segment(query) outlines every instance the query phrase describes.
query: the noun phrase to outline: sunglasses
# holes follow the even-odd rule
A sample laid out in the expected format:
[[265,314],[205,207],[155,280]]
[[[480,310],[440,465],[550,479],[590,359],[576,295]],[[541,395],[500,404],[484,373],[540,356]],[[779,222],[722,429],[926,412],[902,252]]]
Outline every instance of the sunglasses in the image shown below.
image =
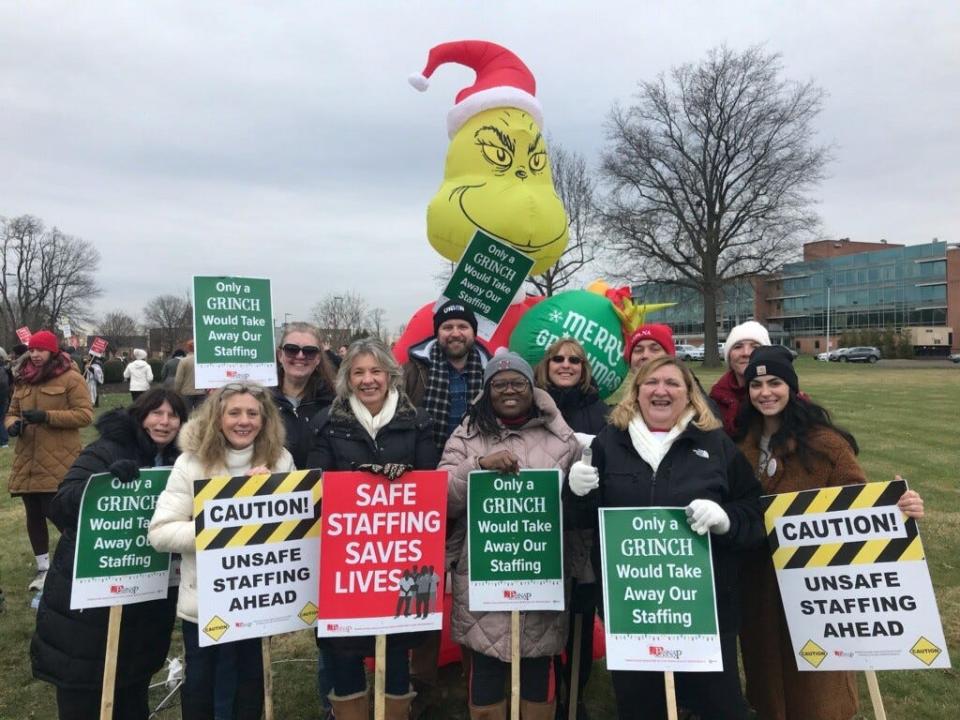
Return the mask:
[[550,358],[550,362],[557,364],[561,364],[567,362],[572,365],[580,365],[584,360],[578,356],[571,356],[555,355]]
[[491,389],[499,393],[506,391],[508,388],[516,392],[524,392],[529,386],[529,382],[523,378],[518,380],[505,380],[491,381],[490,384]]
[[318,355],[320,351],[320,348],[312,345],[304,346],[289,343],[283,345],[282,349],[285,355],[290,358],[294,358],[298,356],[301,352],[305,358],[309,359]]
[[261,396],[264,392],[264,388],[258,384],[246,383],[229,383],[222,386],[225,391],[228,391],[240,393],[248,393],[255,396]]

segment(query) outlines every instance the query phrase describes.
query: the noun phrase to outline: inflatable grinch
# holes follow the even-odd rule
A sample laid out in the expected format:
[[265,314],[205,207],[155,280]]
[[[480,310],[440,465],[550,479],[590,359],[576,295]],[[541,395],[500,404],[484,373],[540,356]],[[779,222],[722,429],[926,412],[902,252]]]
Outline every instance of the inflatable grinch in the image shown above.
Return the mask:
[[542,133],[543,117],[532,72],[512,51],[487,41],[467,40],[440,44],[430,50],[425,68],[409,80],[418,90],[425,91],[431,76],[442,63],[457,63],[476,70],[476,83],[460,91],[446,121],[450,140],[442,184],[427,209],[427,235],[432,246],[446,259],[457,262],[478,229],[533,258],[532,276],[542,273],[558,261],[569,241],[565,210],[554,188],[545,139]]

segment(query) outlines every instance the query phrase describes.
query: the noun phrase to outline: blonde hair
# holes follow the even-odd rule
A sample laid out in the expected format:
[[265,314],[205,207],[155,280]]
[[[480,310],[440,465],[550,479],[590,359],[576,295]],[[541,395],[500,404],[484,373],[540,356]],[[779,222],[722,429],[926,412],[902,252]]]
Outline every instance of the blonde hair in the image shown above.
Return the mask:
[[270,393],[262,386],[256,383],[229,383],[210,394],[206,400],[195,412],[191,421],[197,423],[198,431],[195,454],[207,472],[213,473],[224,469],[228,444],[222,432],[222,419],[227,399],[240,394],[249,394],[258,401],[261,415],[262,426],[254,441],[252,466],[262,465],[271,468],[275,467],[284,452],[285,428]]
[[402,386],[403,372],[391,353],[380,340],[373,338],[364,338],[355,341],[351,344],[342,360],[336,379],[336,396],[342,400],[347,400],[354,393],[350,383],[350,375],[354,361],[360,356],[365,355],[372,356],[377,364],[385,371],[388,377],[387,382],[388,389],[396,389],[402,393]]
[[581,359],[581,376],[577,386],[584,392],[589,391],[592,381],[592,375],[589,360],[583,347],[577,340],[569,337],[564,337],[557,340],[547,348],[543,357],[534,368],[534,375],[537,387],[546,390],[552,384],[549,378],[549,366],[551,358],[562,350],[567,344],[573,348],[573,353]]
[[624,396],[611,413],[609,422],[619,429],[626,430],[631,420],[640,413],[638,398],[638,388],[655,372],[666,366],[673,366],[679,370],[683,378],[687,390],[689,406],[694,410],[693,424],[701,430],[708,431],[721,428],[723,423],[713,414],[704,395],[689,368],[674,356],[663,356],[650,361],[641,366],[634,375]]

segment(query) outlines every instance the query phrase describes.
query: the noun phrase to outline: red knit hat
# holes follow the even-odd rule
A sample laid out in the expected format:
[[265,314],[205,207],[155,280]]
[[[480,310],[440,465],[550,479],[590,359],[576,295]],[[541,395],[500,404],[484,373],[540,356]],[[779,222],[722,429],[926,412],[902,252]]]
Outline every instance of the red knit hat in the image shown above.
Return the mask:
[[45,350],[55,354],[60,350],[58,341],[55,335],[51,332],[47,330],[40,330],[31,336],[28,346],[28,350]]
[[669,356],[675,356],[676,351],[673,339],[672,329],[668,325],[662,324],[645,324],[638,328],[629,339],[625,349],[625,359],[629,363],[635,346],[640,340],[647,339],[657,342]]
[[419,91],[425,91],[429,84],[429,79],[438,66],[447,63],[458,63],[476,71],[476,80],[474,84],[461,90],[456,97],[456,105],[448,112],[447,124],[449,138],[453,137],[469,118],[487,109],[502,107],[514,107],[529,113],[542,129],[543,125],[542,107],[536,97],[536,81],[529,68],[510,50],[492,42],[477,40],[463,40],[437,45],[429,51],[427,63],[422,72],[409,76],[409,82]]

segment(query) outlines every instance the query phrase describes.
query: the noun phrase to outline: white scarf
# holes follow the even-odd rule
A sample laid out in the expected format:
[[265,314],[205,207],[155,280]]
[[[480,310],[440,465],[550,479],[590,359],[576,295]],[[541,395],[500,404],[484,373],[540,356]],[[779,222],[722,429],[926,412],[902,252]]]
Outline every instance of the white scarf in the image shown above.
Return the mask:
[[642,459],[656,472],[661,462],[672,446],[677,437],[684,431],[694,415],[694,411],[689,408],[678,420],[671,430],[661,438],[655,437],[638,413],[632,418],[628,426],[628,430],[633,446]]
[[391,389],[388,393],[384,404],[380,412],[375,417],[371,413],[355,395],[351,394],[349,398],[350,407],[357,420],[374,440],[380,429],[386,426],[394,417],[398,404],[399,394],[396,389]]

